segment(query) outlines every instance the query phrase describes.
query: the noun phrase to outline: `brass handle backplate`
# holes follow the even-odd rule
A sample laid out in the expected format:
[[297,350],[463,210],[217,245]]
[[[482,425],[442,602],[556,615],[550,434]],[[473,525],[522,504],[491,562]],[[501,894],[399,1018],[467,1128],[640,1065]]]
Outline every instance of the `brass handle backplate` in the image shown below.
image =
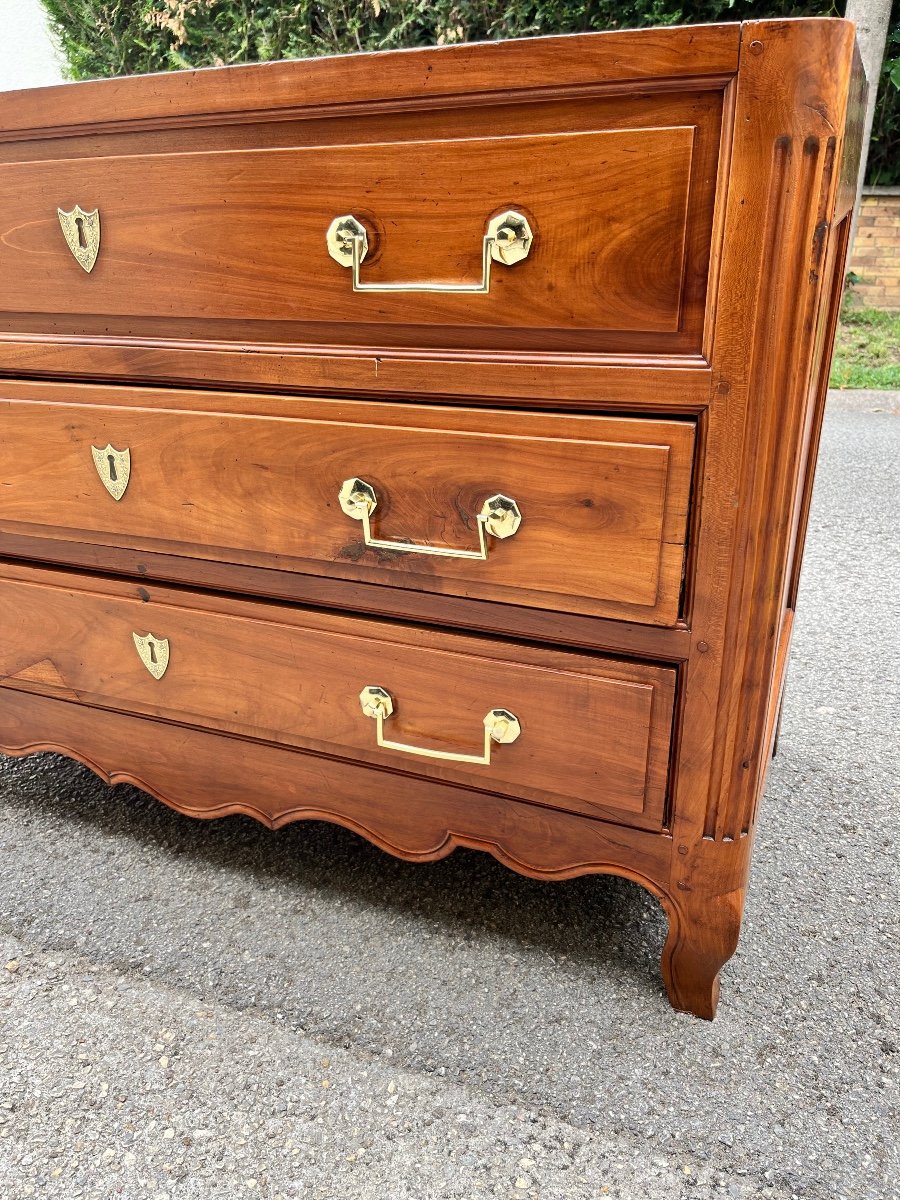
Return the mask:
[[521,732],[521,726],[514,714],[503,708],[493,708],[483,718],[484,734],[483,753],[474,755],[435,750],[393,741],[385,738],[383,733],[384,723],[393,713],[393,701],[389,692],[379,686],[369,685],[362,690],[359,697],[363,713],[377,722],[376,740],[377,746],[417,756],[452,762],[480,765],[490,765],[492,744],[508,744],[517,740]]
[[487,534],[499,539],[505,539],[515,534],[521,523],[521,513],[515,500],[501,494],[495,494],[487,499],[476,519],[479,539],[479,550],[468,550],[376,538],[371,533],[371,515],[377,505],[377,497],[373,487],[362,479],[352,478],[344,481],[339,492],[339,502],[344,513],[363,523],[364,543],[369,547],[394,551],[460,559],[486,560],[488,556]]
[[486,294],[490,291],[492,262],[509,267],[527,258],[531,250],[534,238],[529,222],[522,214],[509,210],[488,220],[482,244],[482,276],[480,282],[470,284],[423,281],[415,282],[363,283],[360,277],[360,268],[368,252],[368,234],[361,222],[351,214],[335,218],[327,230],[326,241],[329,255],[343,267],[350,268],[352,273],[352,288],[354,292]]

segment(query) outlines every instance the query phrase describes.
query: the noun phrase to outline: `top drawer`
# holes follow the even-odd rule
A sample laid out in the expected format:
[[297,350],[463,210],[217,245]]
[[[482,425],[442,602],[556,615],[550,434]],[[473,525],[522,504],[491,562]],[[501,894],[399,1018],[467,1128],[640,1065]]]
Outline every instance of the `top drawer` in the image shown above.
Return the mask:
[[[392,112],[361,105],[341,120],[318,109],[298,119],[263,122],[264,109],[236,120],[189,117],[161,129],[129,117],[152,82],[122,80],[120,121],[82,138],[56,128],[0,147],[0,271],[6,281],[0,330],[13,334],[148,338],[188,344],[373,346],[485,351],[520,356],[536,352],[699,353],[701,343],[721,115],[720,90],[608,96],[599,90],[573,98],[465,103],[453,96]],[[354,291],[353,228],[360,230],[358,285]]]

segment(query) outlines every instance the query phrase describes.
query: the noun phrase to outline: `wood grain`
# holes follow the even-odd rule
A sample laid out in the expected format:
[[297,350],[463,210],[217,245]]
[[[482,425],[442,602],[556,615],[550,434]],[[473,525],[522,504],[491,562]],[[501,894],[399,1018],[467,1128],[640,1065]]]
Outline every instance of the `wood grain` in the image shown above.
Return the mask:
[[[341,577],[668,625],[678,618],[691,476],[693,429],[687,422],[644,421],[380,405],[322,400],[286,403],[277,398],[47,386],[32,390],[33,401],[0,400],[0,420],[6,436],[0,447],[0,530],[254,565],[317,571]],[[356,476],[371,483],[379,500],[372,522],[376,537],[467,550],[477,549],[476,517],[488,497],[498,493],[514,497],[523,515],[522,528],[510,539],[490,539],[486,562],[366,549],[360,524],[342,512],[337,499],[343,481]],[[113,502],[95,472],[91,451],[109,444],[131,450],[131,477],[121,501]],[[38,453],[22,456],[23,444],[32,444]]]
[[177,728],[177,737],[160,737],[168,727],[140,717],[66,703],[54,698],[0,688],[0,747],[3,753],[16,755],[53,750],[82,761],[109,783],[132,783],[182,813],[201,819],[243,813],[274,829],[300,819],[328,820],[353,830],[389,852],[412,861],[432,861],[446,856],[459,845],[487,851],[521,874],[544,879],[566,879],[591,871],[619,874],[637,881],[661,898],[671,848],[669,837],[491,795],[483,791],[432,781],[426,790],[416,777],[386,773],[363,763],[321,758],[315,754],[251,741],[240,742],[240,769],[234,769],[234,739],[204,730]]
[[835,217],[839,161],[857,138],[858,110],[848,109],[848,97],[856,90],[852,26],[846,22],[815,19],[750,23],[743,28],[740,70],[731,97],[734,116],[727,196],[723,199],[716,326],[708,349],[714,377],[708,420],[703,426],[703,518],[694,561],[695,590],[687,605],[693,644],[683,675],[682,704],[676,717],[673,810],[674,851],[669,895],[676,898],[682,915],[672,924],[663,966],[674,1004],[711,1018],[719,997],[719,970],[735,948],[745,896],[756,815],[771,744],[790,627],[785,618],[791,538],[804,491],[801,473],[815,378],[817,324],[830,325],[841,289],[832,287],[825,265],[841,235]]
[[353,582],[281,569],[253,567],[126,548],[100,546],[84,541],[70,541],[42,536],[16,535],[0,530],[0,553],[4,558],[40,562],[151,581],[183,584],[189,587],[268,597],[302,605],[361,613],[375,613],[383,617],[521,639],[535,643],[578,647],[674,664],[682,663],[690,652],[691,634],[684,622],[668,628],[489,601],[427,592],[414,588]]
[[[737,946],[757,814],[786,671],[807,515],[859,153],[865,84],[848,22],[820,19],[630,32],[121,80],[0,96],[0,173],[13,180],[86,182],[129,217],[107,241],[107,265],[134,267],[145,288],[137,298],[109,276],[56,278],[44,196],[19,187],[0,206],[8,310],[0,323],[4,445],[0,489],[4,622],[0,744],[11,754],[58,748],[198,816],[244,811],[271,825],[313,815],[339,821],[403,857],[429,859],[470,844],[542,879],[604,869],[638,880],[660,898],[670,922],[661,968],[673,1006],[710,1018],[718,1003],[720,970]],[[483,485],[524,479],[541,570],[505,593],[495,579],[340,558],[340,543],[321,541],[313,559],[295,558],[299,536],[324,536],[304,515],[332,495],[327,464],[378,446],[379,532],[458,544]],[[309,195],[359,203],[374,238],[365,278],[420,278],[424,251],[444,278],[469,277],[471,227],[500,186],[540,227],[535,259],[504,274],[484,313],[431,298],[413,310],[345,293],[340,267],[320,278],[288,239],[285,212],[296,203],[305,236],[320,220],[291,184],[297,162],[323,164]],[[397,734],[417,743],[474,751],[484,707],[507,703],[524,721],[520,742],[498,748],[487,785],[478,768],[386,761],[354,699],[364,681],[395,692]],[[137,429],[142,468],[115,519],[78,486],[73,464],[90,439]],[[245,217],[261,193],[260,163],[279,164],[246,262],[222,232],[220,193]],[[623,552],[580,559],[550,537],[554,496],[583,543],[621,532]],[[159,684],[140,666],[129,633],[146,627],[172,638],[172,666]],[[308,431],[324,468],[296,481],[274,428]],[[173,504],[209,491],[220,503],[181,511],[154,534],[142,474]],[[246,473],[233,429],[276,470]],[[157,275],[138,233],[142,218],[172,277]],[[664,516],[647,501],[661,460],[667,454]],[[648,624],[651,546],[660,549],[654,625]],[[198,225],[179,164],[197,164]],[[571,249],[572,222],[593,228],[588,256]],[[487,568],[515,572],[517,534]],[[641,173],[618,152],[627,144],[659,171]],[[81,573],[13,564],[13,556],[82,568]],[[594,236],[597,213],[624,256]],[[59,474],[34,466],[44,440]],[[187,441],[219,470],[196,471]],[[291,310],[299,294],[314,296],[313,311]]]
[[[440,345],[446,328],[468,326],[467,344],[489,346],[519,328],[536,348],[553,347],[554,337],[538,330],[591,328],[673,333],[679,329],[692,130],[686,128],[312,148],[9,164],[0,170],[0,270],[16,275],[15,312],[35,314],[35,331],[43,313],[185,320],[338,324],[350,344],[363,340],[355,327],[385,325],[378,342],[389,343],[397,327],[415,327],[414,339]],[[367,284],[402,282],[473,284],[481,278],[481,246],[488,218],[509,208],[527,213],[535,234],[528,260],[509,268],[494,266],[489,295],[353,293],[349,272],[328,257],[325,234],[333,218],[352,212],[369,227],[370,251],[361,271]],[[90,276],[79,269],[62,238],[55,208],[76,205],[102,213],[101,253]],[[322,340],[312,329],[309,336],[281,340]]]
[[[168,378],[275,383],[272,347],[283,347],[282,384],[302,387],[314,362],[295,351],[314,346],[378,347],[370,372],[405,348],[496,357],[510,365],[551,353],[697,355],[702,342],[724,79],[715,73],[686,82],[680,69],[663,86],[637,91],[603,82],[602,47],[593,84],[578,83],[576,38],[565,43],[552,86],[540,86],[539,64],[548,46],[534,50],[533,88],[512,99],[507,91],[481,94],[475,107],[462,89],[452,103],[423,94],[416,105],[368,99],[339,111],[313,103],[306,63],[284,64],[296,74],[295,98],[309,95],[309,104],[274,113],[259,104],[253,121],[175,117],[199,97],[199,76],[182,73],[123,91],[118,123],[82,126],[74,138],[68,120],[2,144],[0,164],[0,266],[24,278],[16,301],[0,320],[0,337],[26,340],[32,359],[49,371],[65,346],[158,345],[165,351],[146,360]],[[492,296],[464,297],[351,295],[348,275],[324,253],[324,231],[337,213],[355,210],[368,224],[372,248],[363,270],[367,279],[468,279],[478,275],[481,238],[487,216],[511,204],[527,212],[539,233],[530,259],[513,269],[495,269]],[[63,188],[104,213],[102,254],[89,278],[69,259],[48,194]],[[150,87],[170,88],[179,79],[165,121],[140,120]],[[33,94],[53,114],[54,92]],[[134,349],[125,349],[130,375],[139,370]],[[92,375],[112,358],[92,353]],[[360,70],[361,58],[344,61],[343,71]],[[12,363],[0,344],[0,370]],[[75,348],[65,373],[78,371]],[[233,354],[252,342],[258,353]]]
[[224,386],[291,394],[338,395],[395,399],[496,404],[515,407],[539,406],[549,410],[698,414],[707,408],[713,371],[701,356],[663,356],[642,360],[627,355],[611,358],[519,353],[439,351],[425,354],[395,349],[375,353],[370,348],[254,345],[251,354],[232,343],[206,343],[192,347],[189,342],[133,337],[0,334],[0,378],[132,382],[186,386]]
[[[394,770],[459,782],[595,816],[612,813],[644,827],[662,828],[675,678],[673,670],[436,632],[258,604],[8,566],[0,568],[0,600],[8,633],[0,646],[0,685],[36,690],[78,701],[359,759]],[[452,753],[479,754],[483,746],[483,717],[494,707],[512,710],[523,726],[517,743],[496,747],[489,766],[442,764],[375,747],[375,722],[362,714],[358,695],[368,684],[387,688],[395,702],[388,738]],[[131,637],[134,632],[169,639],[171,656],[165,677],[156,681],[140,662]]]
[[219,126],[233,120],[258,120],[260,113],[284,115],[317,108],[333,109],[376,102],[440,106],[463,99],[478,102],[494,94],[550,92],[577,87],[632,87],[642,81],[653,86],[718,81],[734,74],[738,63],[740,26],[734,24],[628,31],[611,35],[579,35],[330,57],[301,61],[180,72],[152,77],[124,78],[7,93],[0,95],[0,128],[7,139],[53,129],[80,136],[89,128],[178,123],[204,116]]

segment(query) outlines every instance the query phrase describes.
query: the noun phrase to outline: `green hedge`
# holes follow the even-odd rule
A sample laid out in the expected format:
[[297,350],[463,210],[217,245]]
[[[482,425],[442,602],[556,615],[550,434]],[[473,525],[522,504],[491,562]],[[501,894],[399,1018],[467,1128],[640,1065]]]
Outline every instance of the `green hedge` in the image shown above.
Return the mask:
[[[696,0],[680,4],[676,0],[370,0],[321,2],[281,0],[257,3],[252,0],[43,0],[75,79],[346,52],[593,30],[804,15],[834,15],[836,10],[828,0]],[[900,0],[894,0],[889,60],[882,77],[868,173],[868,182],[900,184]],[[892,63],[897,76],[896,85],[889,78]]]

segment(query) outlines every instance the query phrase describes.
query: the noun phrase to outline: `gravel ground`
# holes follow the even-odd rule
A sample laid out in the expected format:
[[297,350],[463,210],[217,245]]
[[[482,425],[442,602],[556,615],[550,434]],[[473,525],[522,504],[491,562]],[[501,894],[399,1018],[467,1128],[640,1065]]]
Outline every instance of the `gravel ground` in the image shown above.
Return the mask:
[[711,1025],[669,1010],[657,975],[665,923],[652,897],[623,880],[591,878],[553,884],[526,881],[473,851],[427,866],[397,862],[340,828],[307,823],[272,834],[244,818],[194,823],[130,788],[108,789],[83,767],[50,755],[0,762],[0,1189],[1,1198],[180,1200],[539,1197],[543,1200],[757,1200],[889,1200],[900,1196],[898,1143],[897,832],[897,632],[900,616],[895,530],[900,396],[835,395],[827,420],[779,754],[770,774],[741,946],[724,973],[719,1018]]

